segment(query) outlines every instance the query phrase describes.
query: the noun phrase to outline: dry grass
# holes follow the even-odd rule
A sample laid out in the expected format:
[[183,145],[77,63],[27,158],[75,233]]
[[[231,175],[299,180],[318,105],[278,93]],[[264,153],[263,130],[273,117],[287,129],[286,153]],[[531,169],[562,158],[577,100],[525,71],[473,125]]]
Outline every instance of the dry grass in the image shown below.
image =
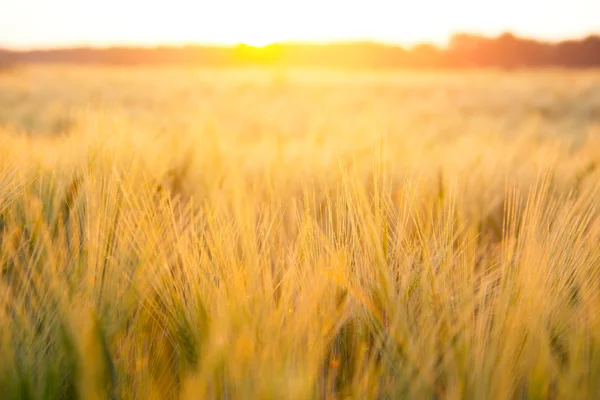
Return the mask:
[[600,398],[600,217],[597,200],[600,135],[595,124],[600,106],[597,73],[560,73],[387,74],[311,71],[279,73],[260,71],[123,70],[69,69],[29,69],[22,75],[0,77],[0,120],[4,125],[0,149],[0,397],[8,399],[194,398],[358,398],[499,398]]

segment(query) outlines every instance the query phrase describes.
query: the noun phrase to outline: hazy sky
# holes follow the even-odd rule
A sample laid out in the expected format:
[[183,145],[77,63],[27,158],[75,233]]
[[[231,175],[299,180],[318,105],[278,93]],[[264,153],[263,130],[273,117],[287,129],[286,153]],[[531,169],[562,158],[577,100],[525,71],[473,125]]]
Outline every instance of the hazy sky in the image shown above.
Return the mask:
[[591,33],[600,33],[600,0],[366,0],[362,1],[344,0],[221,0],[217,1],[195,0],[171,0],[167,1],[139,0],[0,0],[0,46],[22,48],[92,44],[98,45],[117,44],[204,43],[232,44],[242,42],[258,45],[281,40],[324,41],[346,39],[363,39],[410,44],[419,41],[431,41],[443,44],[452,32],[462,31],[493,34],[509,31],[522,35],[554,40],[566,37],[578,37]]

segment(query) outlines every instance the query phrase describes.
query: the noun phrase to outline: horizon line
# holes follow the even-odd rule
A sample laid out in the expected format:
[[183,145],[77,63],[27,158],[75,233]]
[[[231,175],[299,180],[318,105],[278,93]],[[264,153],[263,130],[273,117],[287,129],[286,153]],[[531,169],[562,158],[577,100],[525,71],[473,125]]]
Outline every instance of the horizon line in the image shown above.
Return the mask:
[[276,41],[260,46],[249,44],[242,41],[236,42],[184,41],[158,41],[151,43],[140,41],[113,41],[109,42],[91,41],[25,46],[0,43],[0,50],[15,52],[51,51],[77,49],[94,49],[101,50],[105,49],[124,48],[152,49],[167,48],[204,47],[229,49],[241,46],[246,46],[259,49],[275,45],[296,45],[321,46],[347,44],[371,44],[409,49],[425,45],[433,46],[439,49],[447,49],[453,36],[459,35],[471,35],[490,39],[497,38],[508,34],[520,39],[531,40],[541,43],[554,44],[569,41],[580,41],[590,37],[600,37],[600,31],[590,32],[585,34],[561,37],[553,39],[520,34],[507,30],[493,35],[468,31],[458,31],[452,34],[444,41],[426,40],[407,42],[370,38],[342,38],[317,40],[287,39]]

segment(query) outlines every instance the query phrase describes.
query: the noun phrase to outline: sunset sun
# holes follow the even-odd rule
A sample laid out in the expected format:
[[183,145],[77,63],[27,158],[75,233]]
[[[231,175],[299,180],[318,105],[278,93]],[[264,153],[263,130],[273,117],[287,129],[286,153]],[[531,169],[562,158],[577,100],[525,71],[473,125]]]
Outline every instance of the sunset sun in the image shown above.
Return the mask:
[[327,399],[522,400],[600,399],[600,0],[0,0],[0,400],[103,399],[193,400],[266,399],[315,400]]

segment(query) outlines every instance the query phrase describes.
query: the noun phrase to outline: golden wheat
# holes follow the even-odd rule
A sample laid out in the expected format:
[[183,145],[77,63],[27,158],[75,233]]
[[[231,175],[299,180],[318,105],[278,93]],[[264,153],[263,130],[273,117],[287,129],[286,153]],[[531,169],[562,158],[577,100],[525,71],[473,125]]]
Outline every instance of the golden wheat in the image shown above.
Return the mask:
[[[0,77],[3,131],[0,147],[0,397],[8,399],[51,398],[249,398],[272,399],[347,398],[600,398],[600,214],[597,208],[600,137],[594,117],[600,108],[597,73],[540,72],[539,77],[526,73],[385,73],[314,71],[260,71],[134,70],[35,67]],[[536,104],[551,94],[557,97],[548,104]]]

